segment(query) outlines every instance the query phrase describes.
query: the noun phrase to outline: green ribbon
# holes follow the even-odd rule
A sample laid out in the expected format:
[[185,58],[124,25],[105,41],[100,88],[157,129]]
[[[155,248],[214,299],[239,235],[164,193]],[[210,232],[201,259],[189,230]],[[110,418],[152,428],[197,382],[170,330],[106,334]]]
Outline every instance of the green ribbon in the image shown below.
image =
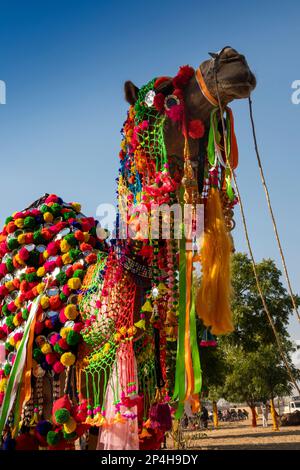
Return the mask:
[[28,340],[30,329],[31,324],[34,317],[37,311],[41,295],[41,293],[33,302],[31,307],[30,314],[26,323],[23,336],[19,347],[17,351],[16,357],[10,373],[5,393],[4,400],[1,410],[0,423],[0,436],[1,436],[8,417],[14,402],[16,395],[18,397],[19,389],[18,391],[21,382],[24,366],[26,358],[26,348]]
[[193,364],[194,376],[194,388],[193,393],[196,394],[200,393],[202,386],[202,372],[201,368],[199,351],[198,346],[196,326],[196,319],[195,300],[194,287],[192,290],[192,303],[190,313],[190,339],[192,359]]

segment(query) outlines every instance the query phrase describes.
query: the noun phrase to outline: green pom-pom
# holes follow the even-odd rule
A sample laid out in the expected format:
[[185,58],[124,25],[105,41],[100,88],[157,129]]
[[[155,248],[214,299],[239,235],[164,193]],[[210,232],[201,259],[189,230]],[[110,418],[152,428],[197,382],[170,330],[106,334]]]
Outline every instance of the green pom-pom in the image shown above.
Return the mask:
[[53,431],[49,431],[47,434],[47,441],[48,445],[53,446],[57,445],[59,443],[60,439],[60,434],[57,432]]
[[33,351],[33,357],[37,362],[41,362],[42,361],[44,356],[42,352],[39,348],[35,348]]
[[62,291],[59,296],[61,301],[64,302],[66,302],[68,298],[68,296],[66,296]]
[[72,440],[76,438],[77,436],[76,432],[75,431],[71,433],[66,433],[68,432],[63,431],[63,435],[64,439],[68,440]]
[[8,248],[11,250],[13,250],[19,247],[19,243],[17,239],[18,238],[12,238],[7,241]]
[[10,312],[6,303],[2,306],[2,312],[5,316],[10,315]]
[[5,225],[6,225],[10,222],[14,220],[12,216],[8,216],[10,217],[7,217],[5,221]]
[[10,352],[14,350],[14,346],[13,346],[8,342],[6,342],[5,345],[5,350],[8,352]]
[[34,272],[32,273],[26,274],[26,281],[30,282],[34,282],[38,280],[37,274]]
[[69,420],[70,416],[70,412],[65,408],[60,408],[62,409],[58,409],[55,413],[55,419],[57,423],[62,424],[66,423]]
[[80,338],[80,334],[75,331],[71,330],[68,334],[66,340],[68,345],[73,346],[74,346],[79,343]]
[[7,316],[5,321],[7,326],[11,329],[14,329],[15,327],[14,322],[13,324],[14,315],[9,315]]
[[61,271],[56,277],[56,281],[60,284],[58,285],[62,285],[66,284],[67,280],[67,277],[65,273]]
[[13,272],[14,271],[14,267],[12,259],[9,258],[6,262],[6,267],[9,273]]
[[75,246],[77,245],[77,241],[73,233],[71,233],[67,235],[63,238],[68,242],[69,245],[74,247]]
[[52,214],[56,217],[60,215],[62,208],[61,204],[55,203],[51,206],[51,210]]
[[97,237],[97,234],[96,227],[92,227],[90,230],[90,232],[89,232],[92,236]]
[[67,212],[66,211],[63,215],[64,220],[66,221],[70,219],[71,218],[76,218],[76,216],[75,212],[71,210],[72,211]]
[[58,354],[63,354],[65,351],[60,347],[58,343],[56,343],[53,348],[55,352],[60,353]]
[[11,365],[7,363],[6,363],[4,367],[4,375],[7,377],[10,373],[11,369]]
[[36,223],[36,221],[34,217],[30,216],[29,216],[24,219],[24,228],[33,229],[35,227]]
[[43,215],[44,214],[47,212],[51,212],[51,207],[49,207],[45,204],[44,204],[40,207],[40,211]]
[[33,235],[33,239],[35,244],[42,244],[46,241],[45,240],[40,230],[36,231],[35,231]]
[[73,277],[77,277],[78,278],[83,279],[84,275],[84,271],[80,269],[79,269],[75,271],[73,275]]
[[26,275],[27,274],[23,273],[21,274],[19,280],[20,278],[20,281],[21,283],[24,279],[25,281]]
[[78,249],[72,249],[69,251],[69,255],[72,261],[73,261],[77,260],[81,253],[82,252]]
[[27,319],[29,315],[29,313],[27,309],[23,309],[22,312],[22,318],[23,320],[27,320]]

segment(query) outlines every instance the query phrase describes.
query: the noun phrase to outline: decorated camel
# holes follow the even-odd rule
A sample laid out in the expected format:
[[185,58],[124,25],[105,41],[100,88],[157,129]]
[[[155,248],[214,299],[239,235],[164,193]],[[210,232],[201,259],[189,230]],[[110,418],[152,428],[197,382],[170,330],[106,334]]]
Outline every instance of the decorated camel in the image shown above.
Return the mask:
[[[196,314],[200,317],[209,334],[225,334],[233,329],[230,310],[230,255],[232,248],[233,208],[237,201],[231,182],[232,171],[237,167],[238,155],[232,112],[228,107],[230,100],[248,97],[255,86],[255,79],[244,57],[231,47],[225,47],[195,70],[188,66],[181,67],[175,77],[156,77],[139,89],[131,82],[125,82],[125,95],[130,107],[123,127],[118,180],[118,214],[114,231],[108,243],[105,230],[98,227],[94,219],[83,216],[77,203],[65,204],[58,196],[47,195],[25,210],[13,214],[6,222],[0,241],[1,310],[0,337],[1,409],[0,426],[5,448],[73,448],[90,429],[99,430],[98,449],[158,449],[172,423],[172,413],[179,419],[186,403],[195,411],[199,408],[199,395],[201,391],[201,369],[197,337]],[[194,286],[193,276],[195,264],[200,262],[202,273],[200,286]],[[198,216],[204,209],[204,232],[197,230]]]

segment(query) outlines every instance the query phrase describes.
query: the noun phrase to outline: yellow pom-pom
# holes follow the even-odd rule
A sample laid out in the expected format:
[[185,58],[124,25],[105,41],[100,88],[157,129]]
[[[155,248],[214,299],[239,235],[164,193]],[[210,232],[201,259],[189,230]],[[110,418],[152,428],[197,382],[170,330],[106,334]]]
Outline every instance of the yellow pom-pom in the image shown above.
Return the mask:
[[26,234],[20,234],[17,239],[19,244],[24,244],[26,241]]
[[21,260],[21,259],[19,255],[20,254],[16,254],[14,258],[15,258],[15,259],[19,265],[25,265],[25,261]]
[[38,294],[42,293],[44,291],[45,287],[45,283],[41,282],[42,283],[39,283],[36,287]]
[[69,253],[64,253],[66,254],[62,255],[62,260],[64,264],[65,265],[70,264],[72,261],[70,256]]
[[108,353],[109,351],[111,346],[110,343],[105,343],[103,347],[103,351],[104,353]]
[[78,311],[76,305],[72,304],[69,304],[65,307],[64,312],[64,313],[68,320],[75,320],[78,315]]
[[71,332],[72,328],[70,327],[63,327],[63,329],[62,327],[60,331],[60,335],[62,338],[66,338],[70,330]]
[[45,212],[47,213],[44,213],[43,217],[45,221],[45,222],[50,223],[53,221],[53,215],[49,212]]
[[7,383],[7,379],[5,378],[4,378],[0,380],[0,392],[5,392]]
[[70,352],[67,352],[63,354],[60,359],[61,363],[66,367],[68,367],[74,364],[76,359],[76,358],[74,354]]
[[81,286],[81,282],[80,278],[71,278],[70,280],[69,278],[67,285],[68,283],[68,287],[72,290],[76,290],[80,288]]
[[21,343],[21,340],[20,340],[16,343],[15,347],[17,351]]
[[43,253],[43,255],[44,259],[48,259],[49,255],[48,251],[46,249]]
[[74,202],[70,205],[72,205],[72,207],[75,211],[75,212],[79,213],[81,210],[81,204],[76,202]]
[[13,282],[14,281],[7,281],[5,284],[5,286],[8,290],[10,292],[15,289]]
[[21,308],[22,304],[22,302],[20,298],[19,297],[14,300],[14,304],[15,304],[17,308]]
[[48,354],[52,352],[52,348],[50,344],[46,342],[41,346],[41,351],[44,355]]
[[23,218],[19,218],[14,221],[15,225],[19,228],[23,228],[24,226],[24,220]]
[[9,344],[14,347],[15,345],[15,341],[13,337],[10,337],[9,340]]
[[20,320],[16,314],[13,319],[13,323],[16,327],[20,325],[21,324],[23,320],[22,317]]
[[77,423],[76,422],[72,416],[71,415],[69,419],[65,424],[64,422],[63,428],[65,432],[69,434],[75,431],[76,427],[77,427]]
[[87,232],[82,233],[84,234],[84,241],[87,242],[89,241],[90,236],[91,235]]
[[36,273],[38,277],[42,277],[45,276],[46,270],[45,272],[45,268],[42,266],[43,267],[39,267]]
[[60,245],[60,249],[62,253],[68,253],[66,252],[70,251],[71,247],[67,241],[63,239],[62,241],[61,239]]
[[49,306],[49,298],[46,296],[42,296],[40,301],[41,305],[44,310],[48,308]]

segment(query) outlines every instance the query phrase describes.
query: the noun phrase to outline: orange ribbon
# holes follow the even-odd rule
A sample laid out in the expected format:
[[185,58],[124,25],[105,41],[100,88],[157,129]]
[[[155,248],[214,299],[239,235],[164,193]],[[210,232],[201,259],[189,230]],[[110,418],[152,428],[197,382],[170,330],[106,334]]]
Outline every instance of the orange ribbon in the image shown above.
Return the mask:
[[208,89],[205,82],[201,72],[200,67],[199,67],[196,71],[195,75],[200,89],[205,98],[215,107],[219,106],[218,105],[218,102],[212,95]]

